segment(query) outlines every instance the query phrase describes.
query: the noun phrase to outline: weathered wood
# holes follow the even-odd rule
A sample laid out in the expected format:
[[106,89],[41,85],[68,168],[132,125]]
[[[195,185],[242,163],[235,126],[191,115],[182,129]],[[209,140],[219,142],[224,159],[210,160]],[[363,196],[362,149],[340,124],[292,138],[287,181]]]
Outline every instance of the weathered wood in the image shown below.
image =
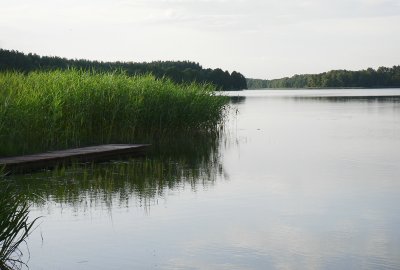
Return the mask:
[[0,168],[4,167],[4,173],[17,172],[23,172],[46,168],[54,167],[55,165],[62,164],[66,165],[72,162],[106,161],[114,158],[138,156],[144,155],[146,150],[151,145],[143,144],[106,144],[108,145],[103,145],[79,148],[48,152],[44,153],[29,155],[10,157],[4,158],[0,158]]

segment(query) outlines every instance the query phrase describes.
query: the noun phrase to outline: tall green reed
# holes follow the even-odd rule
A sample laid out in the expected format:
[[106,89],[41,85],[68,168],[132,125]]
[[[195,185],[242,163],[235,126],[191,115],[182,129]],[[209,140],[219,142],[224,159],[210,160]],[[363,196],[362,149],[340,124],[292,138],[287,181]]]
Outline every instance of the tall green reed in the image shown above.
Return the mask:
[[157,79],[151,75],[131,77],[121,73],[100,73],[69,70],[67,71],[34,72],[27,75],[15,72],[0,73],[0,156],[4,156],[101,143],[127,143],[146,142],[167,136],[173,136],[178,133],[191,135],[200,132],[215,132],[223,119],[228,98],[215,95],[213,86],[196,84],[178,85],[167,79]]
[[22,259],[23,254],[20,249],[20,245],[26,240],[32,230],[37,219],[29,222],[29,204],[27,199],[22,195],[15,194],[15,192],[5,182],[1,181],[0,184],[0,269],[2,270],[21,269],[25,264]]

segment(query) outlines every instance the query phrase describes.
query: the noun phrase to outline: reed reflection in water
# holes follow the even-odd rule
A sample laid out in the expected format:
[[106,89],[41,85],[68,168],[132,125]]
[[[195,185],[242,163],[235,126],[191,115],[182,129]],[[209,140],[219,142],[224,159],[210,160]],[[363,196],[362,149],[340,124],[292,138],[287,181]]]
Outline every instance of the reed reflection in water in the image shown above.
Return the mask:
[[[231,103],[232,111],[223,136],[201,136],[197,138],[173,138],[167,143],[155,144],[153,153],[143,160],[120,161],[109,164],[79,166],[57,171],[31,175],[26,179],[15,179],[26,191],[34,189],[49,200],[33,210],[34,214],[45,215],[41,228],[44,240],[42,245],[39,233],[30,239],[32,269],[369,269],[399,269],[399,231],[400,217],[397,210],[400,196],[399,168],[400,152],[400,103],[385,97],[367,98],[362,96],[381,95],[396,91],[328,90],[295,91],[248,91],[231,94],[246,96]],[[39,179],[44,174],[48,179]]]
[[74,164],[67,167],[58,167],[54,169],[30,174],[9,176],[7,180],[15,185],[34,202],[38,207],[56,203],[62,207],[71,207],[81,211],[93,207],[105,207],[110,210],[114,206],[127,208],[131,200],[136,200],[136,205],[147,207],[156,202],[158,198],[163,197],[166,190],[180,189],[189,186],[194,191],[200,186],[204,187],[213,185],[217,176],[224,173],[218,152],[219,143],[221,132],[216,132],[189,137],[185,136],[154,141],[151,150],[146,157],[126,160],[115,160],[111,162],[99,163]]

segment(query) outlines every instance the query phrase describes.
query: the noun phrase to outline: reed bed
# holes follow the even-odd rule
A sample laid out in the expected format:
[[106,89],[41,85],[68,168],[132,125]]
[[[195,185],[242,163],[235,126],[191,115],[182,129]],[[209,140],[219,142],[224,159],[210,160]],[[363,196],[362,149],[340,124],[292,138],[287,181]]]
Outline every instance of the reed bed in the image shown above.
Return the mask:
[[167,79],[157,79],[151,75],[131,77],[121,73],[103,73],[68,70],[66,71],[34,72],[27,74],[12,72],[0,73],[0,156],[6,156],[103,143],[130,143],[149,142],[147,138],[159,138],[176,134],[185,134],[190,135],[201,132],[214,132],[223,120],[228,101],[226,97],[214,95],[215,88],[211,85],[190,84],[182,85],[176,84]]
[[23,254],[20,249],[20,245],[24,242],[34,228],[34,225],[37,219],[30,221],[28,216],[29,214],[29,205],[25,195],[16,195],[15,192],[0,176],[0,269],[2,270],[21,269],[25,264],[22,259]]

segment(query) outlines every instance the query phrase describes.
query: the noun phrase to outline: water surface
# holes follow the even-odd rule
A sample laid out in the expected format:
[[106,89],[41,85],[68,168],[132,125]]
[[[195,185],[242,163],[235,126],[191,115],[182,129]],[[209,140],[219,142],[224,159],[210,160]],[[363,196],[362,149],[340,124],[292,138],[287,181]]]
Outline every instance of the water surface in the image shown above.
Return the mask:
[[38,194],[33,198],[32,216],[42,216],[42,222],[29,239],[30,260],[28,264],[32,270],[39,269],[400,269],[400,214],[398,208],[400,202],[400,89],[384,90],[286,90],[250,91],[227,93],[233,97],[231,112],[223,135],[216,138],[192,138],[180,139],[179,147],[158,157],[152,156],[145,160],[118,161],[108,164],[77,166],[63,171],[47,172],[15,177],[23,191]]

